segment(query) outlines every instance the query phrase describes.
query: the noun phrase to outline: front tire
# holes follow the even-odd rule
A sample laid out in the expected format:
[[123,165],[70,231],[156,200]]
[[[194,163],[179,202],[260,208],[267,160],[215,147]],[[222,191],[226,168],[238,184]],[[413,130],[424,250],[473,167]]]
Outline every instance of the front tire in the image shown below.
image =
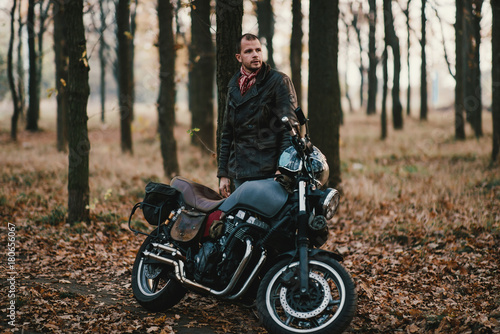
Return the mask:
[[160,312],[170,308],[177,304],[186,294],[186,289],[178,282],[173,277],[174,267],[163,264],[156,263],[149,261],[143,256],[143,251],[152,249],[151,243],[154,239],[150,236],[142,244],[137,254],[132,271],[132,288],[134,296],[140,305],[152,312]]
[[276,264],[264,277],[260,285],[257,295],[257,308],[263,325],[270,333],[275,334],[305,333],[310,334],[340,334],[348,327],[354,316],[356,310],[357,298],[354,282],[343,266],[334,259],[324,256],[319,256],[309,259],[309,291],[305,295],[300,293],[299,284],[299,261],[283,260]]

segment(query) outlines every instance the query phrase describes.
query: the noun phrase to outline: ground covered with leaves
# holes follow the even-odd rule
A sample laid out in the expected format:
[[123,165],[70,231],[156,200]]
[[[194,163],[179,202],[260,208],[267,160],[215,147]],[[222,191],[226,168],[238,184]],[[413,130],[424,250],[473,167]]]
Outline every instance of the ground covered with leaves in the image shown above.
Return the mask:
[[[358,311],[347,333],[500,333],[500,170],[488,166],[491,141],[490,120],[484,120],[485,137],[459,142],[453,141],[452,112],[435,115],[426,123],[408,120],[403,131],[390,133],[386,142],[378,141],[378,119],[348,115],[341,130],[342,200],[338,214],[330,223],[330,238],[324,248],[337,251],[345,257],[344,264],[353,277],[358,291]],[[133,156],[121,154],[117,129],[92,122],[90,127],[91,153],[91,221],[70,225],[65,222],[67,197],[67,155],[55,150],[55,135],[49,121],[40,133],[21,133],[19,143],[8,141],[8,129],[0,129],[0,243],[5,250],[3,259],[0,327],[3,333],[17,332],[32,333],[264,333],[254,309],[228,303],[206,296],[189,293],[182,302],[167,312],[158,314],[148,313],[137,304],[132,295],[130,277],[135,255],[143,239],[128,230],[127,222],[131,207],[143,197],[145,184],[150,180],[168,182],[162,173],[158,139],[154,135],[155,121],[139,114],[134,125],[135,152]],[[188,127],[181,120],[176,130],[182,175],[216,189],[215,159],[190,146]],[[15,301],[15,326],[10,325],[9,308],[11,300]],[[15,254],[9,260],[8,245],[14,242]],[[147,228],[137,219],[136,227]]]

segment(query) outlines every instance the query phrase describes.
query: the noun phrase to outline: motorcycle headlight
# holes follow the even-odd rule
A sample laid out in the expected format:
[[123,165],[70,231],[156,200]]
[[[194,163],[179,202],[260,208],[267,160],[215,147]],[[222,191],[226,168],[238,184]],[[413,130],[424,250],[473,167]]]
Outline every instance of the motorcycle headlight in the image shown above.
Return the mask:
[[321,197],[320,201],[322,208],[323,214],[327,220],[330,220],[334,215],[336,211],[339,204],[340,196],[339,192],[335,189],[331,188],[328,188]]

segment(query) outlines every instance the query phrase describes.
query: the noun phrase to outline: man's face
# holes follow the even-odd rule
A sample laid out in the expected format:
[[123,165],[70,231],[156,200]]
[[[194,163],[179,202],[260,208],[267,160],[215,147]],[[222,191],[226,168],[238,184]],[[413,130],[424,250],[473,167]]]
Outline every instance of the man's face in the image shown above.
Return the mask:
[[242,65],[244,69],[248,72],[254,72],[260,69],[262,65],[262,50],[260,41],[258,39],[252,40],[243,39],[241,42],[241,49],[240,54],[236,54],[236,58]]

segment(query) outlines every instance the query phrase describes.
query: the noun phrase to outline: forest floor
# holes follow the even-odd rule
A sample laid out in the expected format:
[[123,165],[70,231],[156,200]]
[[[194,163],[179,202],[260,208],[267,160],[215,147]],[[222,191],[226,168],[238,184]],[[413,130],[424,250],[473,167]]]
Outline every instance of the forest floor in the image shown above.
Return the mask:
[[[488,167],[491,148],[491,115],[485,112],[484,123],[485,137],[458,142],[453,139],[453,113],[435,111],[427,122],[406,118],[404,131],[390,131],[387,141],[379,141],[379,118],[347,113],[341,130],[342,200],[337,216],[329,222],[330,238],[324,248],[340,252],[345,258],[343,264],[353,276],[358,292],[358,311],[347,333],[500,333],[500,171]],[[121,154],[118,128],[102,124],[94,116],[89,123],[89,135],[92,147],[90,164],[91,222],[70,225],[65,222],[67,199],[67,154],[56,151],[53,121],[42,120],[42,131],[33,134],[20,130],[18,143],[10,142],[7,118],[0,122],[0,245],[4,248],[1,274],[0,332],[35,333],[264,333],[254,310],[191,293],[178,305],[163,314],[148,313],[137,304],[132,295],[130,279],[134,258],[143,238],[130,232],[127,223],[132,206],[143,198],[145,184],[150,180],[165,182],[154,118],[137,113],[134,125],[134,154]],[[181,117],[176,128],[181,174],[216,189],[215,158],[191,146],[186,119]],[[11,300],[15,301],[15,324],[11,326],[7,317]],[[8,244],[15,243],[15,257],[8,259]]]

